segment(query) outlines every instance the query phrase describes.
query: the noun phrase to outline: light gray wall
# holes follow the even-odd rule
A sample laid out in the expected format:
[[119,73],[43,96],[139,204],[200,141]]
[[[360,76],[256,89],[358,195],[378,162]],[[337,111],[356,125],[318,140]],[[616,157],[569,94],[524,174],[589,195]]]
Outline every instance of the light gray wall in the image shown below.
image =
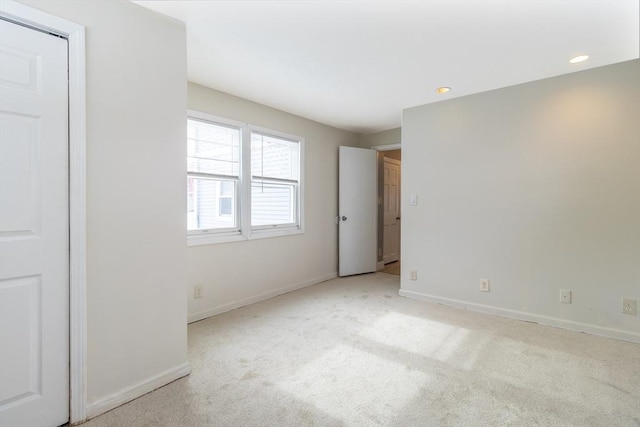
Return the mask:
[[[189,108],[195,110],[303,137],[305,141],[304,190],[305,234],[230,243],[188,247],[188,272],[189,320],[196,320],[296,288],[334,277],[337,270],[337,227],[335,220],[337,214],[338,162],[338,145],[357,146],[359,135],[331,127],[192,83],[188,84]],[[203,299],[193,299],[194,285],[203,285]]]
[[[640,337],[639,317],[621,314],[621,297],[640,298],[640,68],[637,60],[404,110],[403,117],[403,171],[402,294],[637,341]],[[559,304],[559,289],[572,290],[573,304]],[[479,292],[479,278],[491,279],[491,293]],[[408,281],[408,269],[418,269],[418,281]],[[419,195],[419,206],[408,205],[409,194]]]
[[86,26],[87,112],[87,351],[87,388],[89,409],[94,415],[119,396],[136,394],[129,387],[147,383],[187,364],[185,280],[186,276],[185,199],[186,171],[185,157],[186,71],[186,34],[184,26],[128,2],[116,1],[24,1],[28,5]]
[[394,144],[401,143],[401,128],[395,128],[371,134],[360,135],[359,147],[366,148],[382,145]]

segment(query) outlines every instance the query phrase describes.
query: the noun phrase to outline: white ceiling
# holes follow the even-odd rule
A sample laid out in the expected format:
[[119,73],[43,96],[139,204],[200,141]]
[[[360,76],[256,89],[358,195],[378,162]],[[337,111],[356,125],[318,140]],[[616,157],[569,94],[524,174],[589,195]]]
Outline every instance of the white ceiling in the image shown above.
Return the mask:
[[[402,108],[419,105],[633,59],[639,56],[639,0],[504,0],[357,1],[345,0],[323,1],[266,1],[134,1],[140,5],[185,22],[187,29],[189,80],[247,99],[340,128],[366,133],[399,127]],[[590,54],[590,60],[580,64],[568,64],[569,58],[582,53]],[[452,86],[452,91],[444,95],[435,95],[438,86]]]

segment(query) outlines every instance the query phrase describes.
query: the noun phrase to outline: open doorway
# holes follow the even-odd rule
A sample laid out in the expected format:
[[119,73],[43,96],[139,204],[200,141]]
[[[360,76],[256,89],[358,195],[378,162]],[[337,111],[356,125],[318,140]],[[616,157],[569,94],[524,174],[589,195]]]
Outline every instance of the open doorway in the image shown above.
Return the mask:
[[375,147],[378,151],[378,196],[379,200],[378,207],[378,255],[377,270],[391,274],[400,275],[401,249],[401,213],[400,209],[401,193],[401,153],[400,144]]
[[398,264],[400,260],[400,185],[401,157],[400,150],[384,151],[383,166],[383,246],[383,262],[386,269],[391,264]]

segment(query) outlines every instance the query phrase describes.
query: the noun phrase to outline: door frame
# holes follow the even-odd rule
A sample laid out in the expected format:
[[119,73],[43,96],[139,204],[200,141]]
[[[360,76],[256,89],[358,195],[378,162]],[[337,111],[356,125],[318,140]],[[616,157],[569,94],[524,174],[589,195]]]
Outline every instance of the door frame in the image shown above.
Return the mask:
[[69,357],[70,361],[69,380],[70,395],[69,410],[69,423],[73,424],[85,421],[87,412],[86,373],[86,195],[86,84],[85,27],[72,22],[11,0],[3,0],[0,4],[0,16],[15,23],[64,37],[68,40],[68,58],[69,148],[69,328]]
[[399,141],[398,143],[389,144],[374,146],[373,146],[369,148],[374,149],[377,151],[390,151],[400,149],[402,149],[402,145]]
[[[384,163],[387,162],[394,165],[398,166],[399,170],[398,179],[398,184],[397,205],[399,217],[401,217],[401,200],[402,195],[401,184],[401,160],[391,159],[393,158],[383,157],[383,170],[384,168]],[[397,222],[397,228],[398,228],[396,237],[397,241],[397,248],[398,262],[401,258],[401,244],[400,246],[401,239],[400,235],[401,229],[401,223]],[[383,265],[384,263],[384,211],[383,214],[383,241],[382,245],[383,251]],[[383,204],[385,201],[383,199]],[[384,176],[383,179],[384,182]]]
[[[400,149],[402,149],[402,145],[400,141],[396,143],[372,146],[370,148],[379,152],[390,151]],[[380,227],[380,222],[379,225],[378,238],[379,240],[378,247],[380,251],[383,251],[383,245],[382,241],[383,237],[382,235],[383,231]],[[381,270],[384,269],[384,263],[382,259],[382,255],[380,255],[380,261],[377,262],[377,270]],[[382,208],[379,208],[379,214],[381,214]]]

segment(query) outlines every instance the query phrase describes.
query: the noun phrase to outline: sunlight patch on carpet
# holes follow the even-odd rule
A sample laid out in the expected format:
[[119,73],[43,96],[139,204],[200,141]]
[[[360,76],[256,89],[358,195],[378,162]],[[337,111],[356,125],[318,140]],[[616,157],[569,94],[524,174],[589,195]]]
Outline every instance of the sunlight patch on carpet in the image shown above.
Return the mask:
[[375,341],[413,353],[425,356],[435,360],[445,362],[454,355],[469,333],[467,329],[395,312],[391,312],[378,320],[370,327],[363,330],[360,335]]
[[[279,387],[301,400],[311,404],[325,413],[350,425],[362,425],[385,424],[395,414],[414,399],[418,393],[427,383],[429,378],[425,373],[412,369],[406,366],[352,347],[339,345],[305,366],[284,380],[277,383]],[[362,390],[370,390],[375,392],[363,394]]]

